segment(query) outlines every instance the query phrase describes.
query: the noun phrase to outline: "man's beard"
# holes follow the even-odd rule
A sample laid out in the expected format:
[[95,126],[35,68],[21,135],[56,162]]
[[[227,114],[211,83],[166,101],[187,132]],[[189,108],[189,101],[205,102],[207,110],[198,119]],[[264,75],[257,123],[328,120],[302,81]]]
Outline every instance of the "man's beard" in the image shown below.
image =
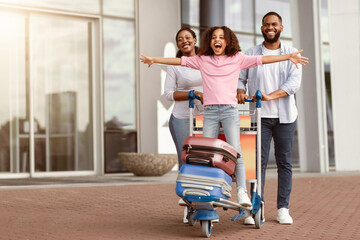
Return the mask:
[[263,31],[262,30],[262,34],[265,40],[265,42],[272,43],[273,43],[277,42],[280,37],[281,31],[278,31],[273,38],[268,38],[265,32]]

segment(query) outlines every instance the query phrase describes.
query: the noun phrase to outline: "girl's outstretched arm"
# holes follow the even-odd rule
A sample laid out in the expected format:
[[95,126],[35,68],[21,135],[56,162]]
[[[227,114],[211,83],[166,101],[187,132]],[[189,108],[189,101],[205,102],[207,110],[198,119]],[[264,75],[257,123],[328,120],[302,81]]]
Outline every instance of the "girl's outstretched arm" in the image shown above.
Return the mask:
[[294,52],[290,54],[280,55],[263,56],[262,59],[262,63],[265,64],[283,61],[289,60],[295,64],[296,66],[296,68],[298,68],[297,64],[300,63],[300,64],[305,66],[308,62],[309,59],[306,57],[301,56],[300,53],[304,50],[299,50],[301,51]]
[[148,68],[149,67],[154,63],[156,63],[168,65],[181,65],[181,58],[169,58],[155,57],[151,57],[144,55],[140,55],[143,57],[140,57],[141,62],[145,63],[143,64],[148,64]]

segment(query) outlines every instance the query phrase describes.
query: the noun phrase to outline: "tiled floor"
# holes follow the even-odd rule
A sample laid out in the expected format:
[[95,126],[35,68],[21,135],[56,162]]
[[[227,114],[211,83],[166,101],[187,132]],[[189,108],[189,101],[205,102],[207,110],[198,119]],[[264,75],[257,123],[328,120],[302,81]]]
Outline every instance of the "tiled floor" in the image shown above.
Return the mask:
[[[46,184],[35,186],[29,184],[25,187],[16,186],[0,188],[0,239],[199,239],[201,235],[200,223],[192,227],[182,223],[183,208],[177,205],[178,198],[175,193],[175,184],[176,172],[159,178],[138,178],[130,175],[111,177],[90,181],[83,178],[83,182],[73,180],[72,184],[59,182],[54,185]],[[241,219],[233,223],[230,219],[237,213],[231,210],[225,211],[219,208],[220,223],[214,224],[211,239],[360,239],[360,173],[353,174],[307,175],[295,174],[293,181],[293,191],[291,197],[290,212],[294,220],[294,224],[287,226],[281,225],[276,222],[276,197],[277,179],[270,174],[266,184],[265,194],[266,198],[265,214],[266,220],[261,229],[243,225]]]

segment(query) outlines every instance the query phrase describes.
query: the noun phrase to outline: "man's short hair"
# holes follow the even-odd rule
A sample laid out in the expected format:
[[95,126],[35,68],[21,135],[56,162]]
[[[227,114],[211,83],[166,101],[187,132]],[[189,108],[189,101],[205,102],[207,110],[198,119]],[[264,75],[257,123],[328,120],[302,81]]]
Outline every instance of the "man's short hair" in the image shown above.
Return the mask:
[[262,24],[264,24],[264,19],[268,16],[273,15],[277,16],[280,21],[281,25],[282,23],[282,17],[277,13],[272,11],[270,12],[269,12],[263,16],[262,20]]

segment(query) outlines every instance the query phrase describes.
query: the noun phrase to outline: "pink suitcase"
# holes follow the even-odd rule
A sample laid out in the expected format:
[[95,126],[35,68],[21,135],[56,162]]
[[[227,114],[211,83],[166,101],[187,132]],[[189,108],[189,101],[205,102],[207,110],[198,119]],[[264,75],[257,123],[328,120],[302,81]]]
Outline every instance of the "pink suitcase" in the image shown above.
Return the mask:
[[182,155],[182,159],[184,163],[189,164],[207,166],[215,167],[224,170],[227,174],[231,175],[234,173],[237,159],[241,156],[236,149],[226,142],[222,140],[214,138],[200,137],[189,136],[185,141],[183,147]]

